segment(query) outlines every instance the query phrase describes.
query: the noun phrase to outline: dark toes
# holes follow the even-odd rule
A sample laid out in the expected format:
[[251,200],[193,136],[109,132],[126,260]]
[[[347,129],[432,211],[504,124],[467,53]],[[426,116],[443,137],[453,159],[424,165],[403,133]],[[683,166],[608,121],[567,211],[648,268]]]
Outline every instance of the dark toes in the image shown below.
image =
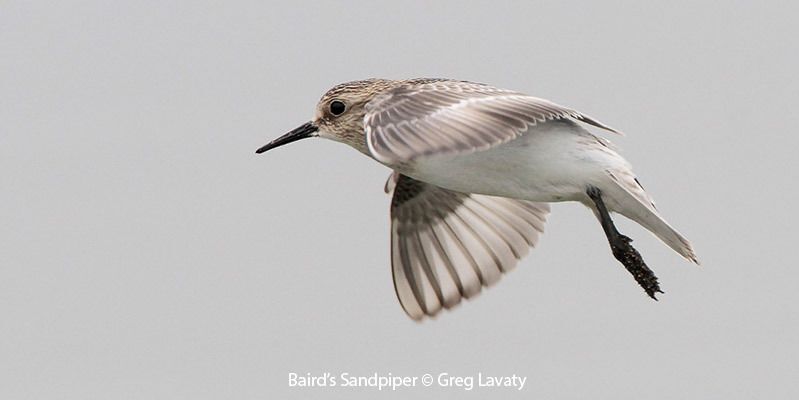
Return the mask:
[[652,270],[647,266],[639,252],[629,244],[633,240],[623,235],[619,235],[611,246],[614,255],[625,267],[633,276],[636,281],[645,291],[651,298],[657,300],[655,293],[663,293],[659,286],[658,279]]

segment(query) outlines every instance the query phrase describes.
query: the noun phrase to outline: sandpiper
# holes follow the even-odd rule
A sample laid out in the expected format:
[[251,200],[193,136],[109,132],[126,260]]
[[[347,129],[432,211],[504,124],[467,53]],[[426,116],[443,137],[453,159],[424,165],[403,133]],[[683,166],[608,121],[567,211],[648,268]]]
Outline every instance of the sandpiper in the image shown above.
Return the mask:
[[577,201],[589,207],[597,217],[615,256],[651,298],[661,291],[657,279],[628,238],[616,229],[609,213],[619,213],[643,226],[683,257],[698,264],[692,245],[665,221],[625,160],[607,141],[585,129],[589,126],[618,134],[617,130],[573,109],[521,93],[466,81],[421,78],[405,80],[369,79],[340,84],[327,91],[318,102],[313,119],[258,149],[257,154],[303,138],[320,137],[342,142],[394,170],[384,190],[391,195],[391,265],[396,293],[405,312],[415,320],[434,315],[480,293],[482,287],[494,284],[537,244],[548,214],[550,202]]

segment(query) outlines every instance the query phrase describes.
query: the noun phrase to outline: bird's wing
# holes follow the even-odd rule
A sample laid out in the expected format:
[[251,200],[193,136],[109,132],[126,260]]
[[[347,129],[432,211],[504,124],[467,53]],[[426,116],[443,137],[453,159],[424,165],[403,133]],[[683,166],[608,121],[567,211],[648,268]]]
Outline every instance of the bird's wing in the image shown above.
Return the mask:
[[399,300],[406,313],[415,320],[436,315],[443,307],[448,309],[459,303],[462,297],[469,298],[479,293],[482,287],[491,285],[499,280],[502,274],[515,267],[517,261],[528,253],[530,247],[535,246],[543,229],[549,210],[549,204],[482,195],[454,192],[395,173],[386,188],[394,188],[391,209],[391,251],[394,285]]
[[419,157],[436,154],[462,154],[482,150],[511,140],[521,135],[531,126],[551,120],[569,118],[617,133],[614,129],[582,113],[542,99],[481,84],[459,81],[436,80],[430,81],[410,82],[377,96],[366,105],[364,124],[369,151],[377,160],[390,165],[411,161]]

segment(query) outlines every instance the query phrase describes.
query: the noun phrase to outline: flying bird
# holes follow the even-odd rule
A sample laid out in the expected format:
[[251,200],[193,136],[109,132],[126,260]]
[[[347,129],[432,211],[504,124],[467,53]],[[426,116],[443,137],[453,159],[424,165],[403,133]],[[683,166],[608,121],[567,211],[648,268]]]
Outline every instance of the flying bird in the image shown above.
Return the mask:
[[391,266],[396,294],[407,315],[416,321],[436,314],[478,294],[484,286],[493,285],[536,245],[543,231],[551,202],[576,201],[590,208],[599,220],[613,254],[652,299],[661,290],[657,278],[631,243],[631,239],[617,231],[610,213],[619,213],[646,228],[682,257],[699,264],[691,244],[664,219],[628,164],[607,140],[588,131],[590,127],[618,134],[616,130],[579,111],[536,97],[483,84],[457,80],[420,78],[405,80],[369,79],[340,84],[327,91],[318,102],[313,119],[258,149],[257,154],[305,138],[320,137],[344,143],[393,170],[384,190],[391,195]]

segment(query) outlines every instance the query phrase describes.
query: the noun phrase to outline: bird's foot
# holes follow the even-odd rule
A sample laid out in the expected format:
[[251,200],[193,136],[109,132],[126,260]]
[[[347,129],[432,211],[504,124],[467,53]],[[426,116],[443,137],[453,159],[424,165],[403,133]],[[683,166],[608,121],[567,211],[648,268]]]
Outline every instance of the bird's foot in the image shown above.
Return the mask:
[[638,283],[652,299],[657,300],[655,293],[665,293],[659,288],[658,279],[654,273],[645,263],[639,252],[631,245],[632,239],[620,233],[611,244],[612,251],[616,259],[621,262],[624,266],[633,276]]

